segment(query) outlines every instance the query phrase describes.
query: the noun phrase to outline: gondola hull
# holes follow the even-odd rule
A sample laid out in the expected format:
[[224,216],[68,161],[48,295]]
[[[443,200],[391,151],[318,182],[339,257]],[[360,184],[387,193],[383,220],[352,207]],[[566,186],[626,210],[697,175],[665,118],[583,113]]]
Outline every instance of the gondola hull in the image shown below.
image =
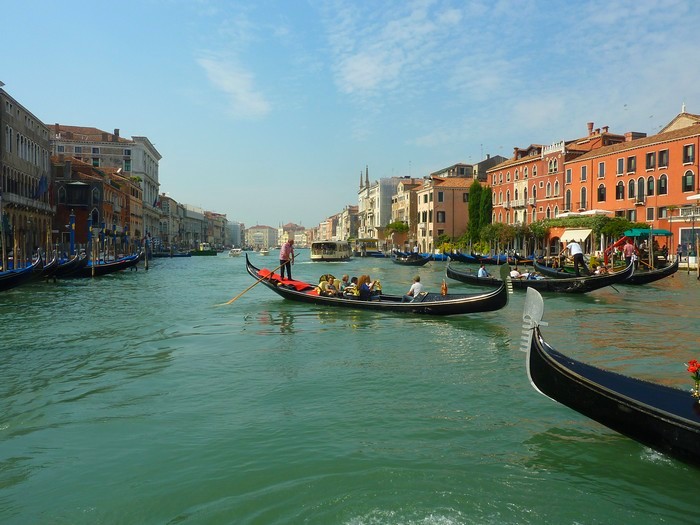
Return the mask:
[[439,294],[431,293],[423,294],[412,302],[402,302],[402,296],[397,296],[382,294],[378,300],[365,301],[357,299],[340,297],[331,297],[320,295],[315,291],[315,286],[299,281],[283,280],[279,274],[270,274],[269,270],[259,269],[251,264],[246,253],[246,268],[249,274],[267,288],[288,300],[309,304],[365,310],[413,314],[435,315],[440,316],[478,313],[498,310],[506,306],[508,299],[508,292],[504,282],[498,289],[481,294],[450,294],[443,296]]
[[431,256],[413,255],[414,254],[404,256],[400,255],[392,254],[390,259],[396,264],[407,266],[423,266],[431,260]]
[[531,341],[527,347],[527,371],[532,386],[542,394],[610,428],[647,446],[670,455],[685,462],[700,466],[700,405],[690,392],[626,376],[592,366],[563,355],[545,342],[539,329],[537,315],[528,314],[529,310],[543,310],[542,305],[532,306],[532,301],[543,301],[535,290],[528,292],[525,308],[523,329],[527,331]]
[[72,274],[76,272],[81,268],[87,265],[88,261],[87,257],[86,254],[76,255],[70,259],[60,264],[51,277],[58,278],[63,278],[68,277]]
[[[677,258],[673,263],[663,267],[650,270],[637,270],[625,280],[622,284],[639,285],[651,283],[672,275],[678,271],[679,265],[679,261]],[[561,279],[571,278],[572,274],[566,269],[551,267],[535,261],[535,269],[542,274],[552,278]]]
[[8,290],[14,288],[32,280],[35,276],[37,271],[34,266],[24,268],[0,272],[0,291]]
[[[586,293],[622,282],[632,274],[634,266],[630,265],[623,271],[612,274],[563,279],[546,278],[542,279],[512,279],[513,288],[522,289],[533,288],[540,291],[562,293]],[[475,272],[457,270],[448,264],[446,270],[447,277],[469,284],[481,286],[498,286],[502,281],[494,277],[479,278]]]
[[67,276],[69,277],[79,277],[81,278],[102,276],[117,272],[131,268],[136,267],[140,259],[140,254],[124,257],[112,262],[97,264],[88,264],[79,268],[74,272]]

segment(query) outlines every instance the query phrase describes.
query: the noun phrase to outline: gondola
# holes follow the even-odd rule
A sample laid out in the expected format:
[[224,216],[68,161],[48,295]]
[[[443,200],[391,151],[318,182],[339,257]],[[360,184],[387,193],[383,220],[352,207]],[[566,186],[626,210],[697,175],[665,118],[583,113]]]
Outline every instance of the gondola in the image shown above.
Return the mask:
[[[541,291],[563,293],[586,293],[625,281],[634,271],[633,265],[629,265],[625,270],[611,274],[575,277],[564,279],[547,278],[533,279],[512,279],[513,289],[522,289],[533,288]],[[455,270],[448,262],[446,270],[447,277],[469,284],[481,286],[498,286],[503,281],[494,277],[478,277],[476,272]]]
[[439,293],[422,293],[412,302],[402,302],[402,296],[382,294],[378,300],[367,301],[351,298],[322,296],[318,294],[314,285],[301,281],[285,279],[267,269],[260,269],[251,264],[246,253],[246,269],[251,276],[266,287],[286,299],[299,302],[324,306],[341,307],[364,310],[413,314],[440,315],[451,315],[476,313],[494,311],[503,308],[508,303],[508,291],[505,281],[497,289],[481,294],[448,294],[444,296]]
[[[640,285],[651,283],[672,275],[678,271],[679,265],[678,257],[674,262],[663,267],[649,270],[642,270],[638,269],[631,275],[620,284]],[[544,264],[535,261],[535,269],[544,275],[558,279],[569,278],[573,275],[568,270],[568,268],[553,268]]]
[[111,262],[100,263],[94,264],[91,262],[72,273],[67,277],[93,277],[102,276],[131,268],[136,266],[140,259],[141,253],[121,258]]
[[7,290],[21,285],[32,280],[35,274],[38,263],[37,261],[34,265],[22,268],[4,271],[0,272],[0,291]]
[[47,279],[51,278],[59,266],[59,259],[57,253],[53,258],[53,259],[42,266],[35,273],[35,277],[41,279]]
[[688,390],[683,390],[642,380],[592,366],[563,355],[545,342],[539,327],[546,324],[541,321],[544,309],[543,297],[534,289],[528,290],[523,315],[523,327],[522,350],[527,352],[526,368],[531,384],[540,393],[616,431],[649,447],[696,466],[700,466],[700,405]]
[[468,264],[480,264],[481,256],[469,254],[459,253],[451,253],[449,255],[450,259]]
[[83,253],[74,255],[72,258],[60,263],[59,265],[53,273],[52,278],[65,278],[76,272],[82,267],[87,266],[88,260],[87,255]]
[[418,254],[402,254],[392,253],[391,258],[392,262],[399,265],[408,266],[423,266],[428,263],[431,259],[430,255],[425,256]]

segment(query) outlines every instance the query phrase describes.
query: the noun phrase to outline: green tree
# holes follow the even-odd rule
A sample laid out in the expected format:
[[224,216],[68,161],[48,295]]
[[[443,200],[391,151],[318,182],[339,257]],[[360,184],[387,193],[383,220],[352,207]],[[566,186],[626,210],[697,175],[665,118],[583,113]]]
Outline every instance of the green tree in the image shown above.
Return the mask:
[[480,214],[482,227],[485,225],[493,223],[492,222],[493,191],[490,187],[486,187],[482,190],[480,199],[481,201],[480,206],[481,210]]
[[467,238],[474,242],[479,240],[479,233],[483,225],[482,218],[481,204],[483,189],[480,183],[475,180],[469,188],[468,217]]
[[406,223],[399,221],[388,224],[385,230],[387,234],[396,233],[406,233],[409,231],[409,227]]

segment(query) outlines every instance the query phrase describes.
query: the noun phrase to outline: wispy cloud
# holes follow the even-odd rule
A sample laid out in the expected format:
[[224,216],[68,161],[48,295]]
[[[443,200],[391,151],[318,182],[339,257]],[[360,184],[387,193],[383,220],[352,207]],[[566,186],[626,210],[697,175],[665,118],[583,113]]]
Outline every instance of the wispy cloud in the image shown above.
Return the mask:
[[242,118],[255,119],[265,117],[271,110],[271,106],[263,94],[256,90],[254,74],[230,62],[209,58],[200,58],[196,61],[204,70],[211,84],[226,95],[229,103],[228,108],[230,114],[236,118]]

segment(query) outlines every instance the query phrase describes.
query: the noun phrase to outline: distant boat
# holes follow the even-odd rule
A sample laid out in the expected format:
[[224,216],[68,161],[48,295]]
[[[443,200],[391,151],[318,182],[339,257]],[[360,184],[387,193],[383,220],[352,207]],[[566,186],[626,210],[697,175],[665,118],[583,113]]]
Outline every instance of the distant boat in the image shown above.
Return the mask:
[[189,252],[192,256],[216,256],[218,252],[214,249],[213,249],[209,243],[200,243],[198,250],[193,250]]
[[237,257],[241,255],[242,251],[242,249],[240,248],[233,248],[229,250],[229,257]]
[[264,249],[260,249],[259,254],[263,256],[268,256],[269,254],[269,249],[263,248]]
[[350,259],[352,255],[352,251],[348,242],[344,241],[316,241],[311,244],[310,259],[312,261],[345,261]]

